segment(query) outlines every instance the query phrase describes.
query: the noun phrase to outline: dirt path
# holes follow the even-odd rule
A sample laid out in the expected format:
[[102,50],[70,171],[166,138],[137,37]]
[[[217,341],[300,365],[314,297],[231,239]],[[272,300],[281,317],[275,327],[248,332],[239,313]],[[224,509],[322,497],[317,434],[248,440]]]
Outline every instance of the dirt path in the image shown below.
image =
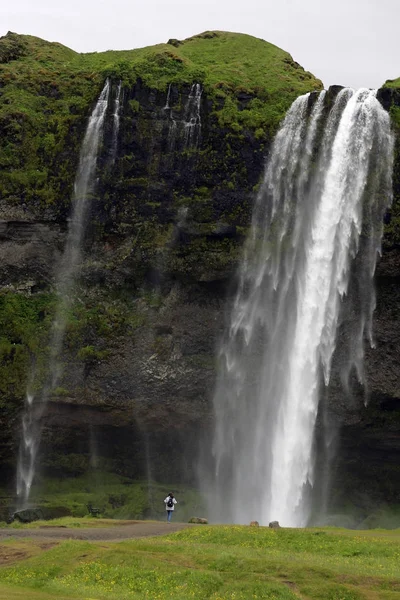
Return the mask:
[[42,527],[35,529],[22,529],[0,528],[0,541],[10,538],[33,538],[41,540],[62,540],[69,539],[101,541],[115,541],[154,536],[159,536],[168,534],[195,525],[186,523],[144,522],[136,522],[132,524],[127,524],[109,527],[83,528],[46,527]]

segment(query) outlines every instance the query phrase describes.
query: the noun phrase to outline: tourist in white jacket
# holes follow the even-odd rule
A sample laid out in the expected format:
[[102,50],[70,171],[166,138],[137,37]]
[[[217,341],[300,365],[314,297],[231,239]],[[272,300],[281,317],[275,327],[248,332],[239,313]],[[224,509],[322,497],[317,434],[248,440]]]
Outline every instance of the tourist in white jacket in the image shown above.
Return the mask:
[[173,493],[171,493],[165,498],[164,502],[166,506],[167,516],[167,522],[170,523],[171,521],[172,513],[174,510],[174,505],[178,503],[177,502],[175,498]]

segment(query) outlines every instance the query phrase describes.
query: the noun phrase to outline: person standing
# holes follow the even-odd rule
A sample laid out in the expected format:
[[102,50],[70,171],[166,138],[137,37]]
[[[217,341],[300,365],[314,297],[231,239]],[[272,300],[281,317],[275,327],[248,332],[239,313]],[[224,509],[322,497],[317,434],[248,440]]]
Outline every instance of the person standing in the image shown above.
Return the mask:
[[171,521],[172,514],[174,510],[174,505],[178,503],[177,502],[175,498],[173,493],[172,492],[165,498],[164,502],[166,506],[167,516],[167,522],[170,523]]

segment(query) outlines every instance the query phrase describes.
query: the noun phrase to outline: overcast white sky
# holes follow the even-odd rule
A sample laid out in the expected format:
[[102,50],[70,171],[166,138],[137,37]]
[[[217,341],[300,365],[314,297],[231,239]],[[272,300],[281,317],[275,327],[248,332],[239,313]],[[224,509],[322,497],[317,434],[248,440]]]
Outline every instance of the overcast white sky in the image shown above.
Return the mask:
[[379,87],[385,80],[400,77],[400,0],[105,0],[2,0],[0,4],[0,36],[9,30],[38,36],[51,41],[57,41],[79,52],[134,48],[165,42],[170,38],[182,39],[203,31],[216,29],[250,34],[268,41],[289,52],[297,62],[322,80],[326,86],[338,84],[354,87]]

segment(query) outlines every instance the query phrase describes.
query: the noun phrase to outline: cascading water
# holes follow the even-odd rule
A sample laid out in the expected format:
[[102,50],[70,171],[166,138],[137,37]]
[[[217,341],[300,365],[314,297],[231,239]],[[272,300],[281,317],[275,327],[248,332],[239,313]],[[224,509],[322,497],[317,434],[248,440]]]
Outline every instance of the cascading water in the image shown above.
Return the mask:
[[183,116],[183,121],[174,117],[173,111],[170,105],[171,95],[171,84],[169,84],[165,106],[162,108],[168,115],[169,121],[168,144],[168,148],[170,152],[174,150],[178,139],[183,130],[183,149],[196,148],[200,140],[201,128],[201,112],[200,114],[202,90],[201,85],[197,83],[192,85],[184,107]]
[[355,368],[361,383],[364,338],[371,339],[371,317],[375,305],[372,279],[381,242],[383,215],[391,199],[391,180],[393,144],[389,117],[376,98],[375,91],[343,89],[338,95],[331,109],[325,107],[326,93],[322,92],[313,105],[313,96],[303,95],[293,103],[275,139],[253,214],[251,231],[247,240],[239,272],[238,288],[226,333],[220,347],[220,367],[214,400],[216,422],[213,447],[216,469],[210,500],[210,512],[215,520],[245,523],[255,518],[265,523],[276,519],[286,526],[305,526],[309,518],[310,492],[314,482],[313,440],[321,387],[329,384],[332,359],[336,344],[339,316],[348,289],[353,260],[357,260],[357,274],[363,279],[362,300],[358,304],[346,361],[347,375]]
[[56,282],[58,301],[55,318],[53,323],[50,344],[50,354],[46,380],[40,391],[34,391],[34,376],[31,377],[31,384],[27,392],[22,421],[22,438],[20,444],[17,471],[17,494],[20,507],[27,504],[36,469],[36,460],[42,432],[41,419],[50,395],[57,385],[61,374],[60,356],[67,322],[67,312],[72,302],[74,281],[81,257],[81,249],[90,203],[90,195],[93,193],[99,144],[102,135],[104,120],[108,104],[110,84],[107,80],[88,123],[80,154],[79,164],[74,186],[73,211],[69,226],[66,243]]
[[167,94],[166,103],[163,109],[164,111],[171,110],[170,104],[171,90],[171,85],[170,83],[168,87]]
[[121,98],[121,94],[122,82],[120,81],[117,88],[117,91],[114,103],[113,122],[113,126],[111,148],[111,154],[112,162],[116,162],[115,161],[117,155],[118,145],[118,137],[120,121]]
[[185,133],[185,148],[192,147],[197,147],[201,131],[201,119],[200,110],[202,89],[199,83],[192,85],[191,89],[185,109],[184,119]]

